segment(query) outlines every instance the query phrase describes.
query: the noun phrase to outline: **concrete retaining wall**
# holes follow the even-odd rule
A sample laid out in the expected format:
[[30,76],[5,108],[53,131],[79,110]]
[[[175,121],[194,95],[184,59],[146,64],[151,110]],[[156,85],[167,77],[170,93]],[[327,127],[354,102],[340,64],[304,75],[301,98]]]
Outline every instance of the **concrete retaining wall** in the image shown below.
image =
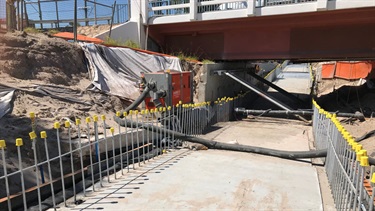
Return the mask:
[[[215,70],[246,70],[250,71],[249,67],[249,63],[245,62],[229,62],[225,63],[209,64],[204,64],[200,79],[201,80],[197,88],[198,88],[199,95],[198,98],[199,102],[210,101],[214,101],[222,97],[226,96],[231,97],[236,95],[241,92],[246,92],[248,89],[236,81],[232,79],[225,75],[219,75],[215,74]],[[249,75],[244,71],[236,73],[236,74],[250,83],[260,85],[258,81]],[[275,68],[276,65],[273,63],[265,63],[260,65],[261,70],[268,72]],[[276,72],[272,74],[277,74]]]

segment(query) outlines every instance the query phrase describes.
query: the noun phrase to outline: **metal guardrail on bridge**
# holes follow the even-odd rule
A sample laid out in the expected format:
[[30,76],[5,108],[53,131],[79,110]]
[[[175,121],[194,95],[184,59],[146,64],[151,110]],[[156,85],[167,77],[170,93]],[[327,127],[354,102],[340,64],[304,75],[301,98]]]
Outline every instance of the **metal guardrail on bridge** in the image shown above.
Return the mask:
[[[197,11],[198,15],[200,13],[231,10],[248,9],[248,1],[234,0],[194,0],[176,0],[155,0],[149,2],[149,16],[152,17],[167,16],[171,15],[190,14],[191,11]],[[314,2],[318,0],[256,0],[255,5],[257,7],[262,7],[282,5],[294,4],[310,2]]]

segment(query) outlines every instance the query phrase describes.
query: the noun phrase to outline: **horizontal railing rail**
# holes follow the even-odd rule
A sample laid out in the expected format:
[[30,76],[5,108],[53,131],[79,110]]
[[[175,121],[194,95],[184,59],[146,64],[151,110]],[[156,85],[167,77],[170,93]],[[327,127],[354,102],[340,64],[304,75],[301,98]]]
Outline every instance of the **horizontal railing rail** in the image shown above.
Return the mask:
[[162,0],[158,1],[151,1],[148,6],[149,6],[149,17],[155,17],[186,14],[196,13],[197,14],[209,12],[214,12],[232,10],[238,10],[247,9],[250,7],[264,7],[282,5],[296,4],[312,2],[316,2],[318,0],[255,0],[255,2],[246,0],[196,0],[183,0],[179,1],[167,0]]

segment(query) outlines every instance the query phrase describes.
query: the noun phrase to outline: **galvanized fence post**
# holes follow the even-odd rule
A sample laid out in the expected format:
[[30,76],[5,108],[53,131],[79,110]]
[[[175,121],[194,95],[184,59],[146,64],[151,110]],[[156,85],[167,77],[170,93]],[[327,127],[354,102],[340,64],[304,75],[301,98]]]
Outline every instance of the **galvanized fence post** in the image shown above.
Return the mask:
[[25,189],[24,178],[22,162],[21,150],[21,146],[23,146],[23,142],[22,138],[17,138],[16,140],[16,144],[18,156],[19,164],[18,162],[19,168],[21,179],[21,185],[23,198],[23,202],[24,210],[27,210],[26,196]]
[[6,144],[5,140],[0,140],[0,148],[2,153],[2,157],[3,163],[2,161],[4,175],[7,199],[8,210],[10,211],[12,210],[10,197],[9,184],[7,172],[6,162],[5,157],[5,150]]

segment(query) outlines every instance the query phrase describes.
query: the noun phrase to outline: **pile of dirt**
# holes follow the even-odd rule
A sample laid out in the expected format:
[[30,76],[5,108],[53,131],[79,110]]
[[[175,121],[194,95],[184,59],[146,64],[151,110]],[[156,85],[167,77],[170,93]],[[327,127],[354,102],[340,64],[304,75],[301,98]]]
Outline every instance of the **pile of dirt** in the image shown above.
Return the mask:
[[[352,113],[359,112],[363,113],[365,117],[364,121],[348,118],[339,118],[339,119],[346,130],[347,129],[350,134],[356,138],[360,137],[369,132],[375,129],[375,90],[370,88],[366,83],[362,84],[361,80],[352,81],[341,79],[333,79],[329,80],[322,80],[318,86],[317,101],[325,110],[333,112],[339,112]],[[371,157],[375,157],[375,137],[371,137],[361,141],[361,143]]]
[[65,41],[61,39],[48,37],[47,35],[41,33],[35,34],[28,34],[24,32],[17,32],[13,33],[8,33],[0,37],[0,60],[1,72],[18,79],[25,80],[34,79],[48,83],[63,85],[74,85],[79,82],[79,78],[87,74],[83,52],[79,46]]
[[[30,112],[34,112],[36,116],[36,125],[35,129],[38,136],[41,131],[46,131],[48,136],[50,157],[57,156],[56,143],[56,131],[53,127],[53,123],[58,121],[62,126],[67,119],[74,123],[76,118],[82,119],[96,115],[107,115],[107,124],[113,127],[117,126],[112,118],[116,112],[127,107],[131,103],[118,97],[105,95],[99,92],[87,90],[87,87],[91,84],[83,52],[80,46],[58,38],[53,38],[41,33],[37,34],[29,34],[22,32],[13,32],[0,37],[0,86],[13,88],[16,90],[12,101],[13,111],[0,119],[0,140],[5,140],[7,145],[6,154],[8,172],[18,171],[17,149],[15,145],[16,138],[24,139],[24,145],[21,149],[24,168],[34,164],[33,155],[29,134],[32,130],[31,121],[29,117]],[[45,95],[35,92],[35,85],[42,86],[54,86],[70,90],[78,95],[81,102],[75,102],[68,99]],[[11,192],[15,193],[20,190],[19,175],[15,178],[10,178]],[[63,140],[68,140],[67,129],[61,127],[60,134]],[[27,180],[26,189],[34,186],[34,180]],[[72,123],[72,137],[77,137],[77,129]],[[82,136],[87,137],[87,127],[81,127]],[[43,141],[38,141],[38,148],[44,149]],[[98,133],[103,133],[104,128],[100,125]],[[4,189],[4,183],[0,181],[0,189]],[[32,175],[33,169],[24,173]],[[55,174],[59,172],[58,165],[56,165]],[[0,192],[0,198],[6,193]],[[0,175],[4,174],[1,166]],[[91,135],[94,130],[91,125]]]
[[194,75],[193,82],[193,92],[194,90],[193,97],[193,101],[195,102],[199,102],[198,98],[199,94],[198,84],[201,83],[201,76],[203,69],[203,63],[195,61],[191,61],[183,60],[181,62],[181,66],[183,71],[189,71],[193,72],[193,77]]
[[[107,129],[100,124],[98,130],[101,135],[104,130],[108,130],[108,126],[117,128],[117,123],[114,122],[113,117],[117,111],[125,109],[131,102],[125,100],[115,96],[110,96],[86,89],[91,84],[83,51],[79,45],[72,43],[40,33],[36,34],[29,34],[22,32],[13,32],[0,37],[0,86],[16,89],[12,103],[13,107],[12,111],[0,119],[0,139],[5,139],[7,146],[6,155],[8,173],[18,170],[17,149],[15,145],[16,138],[24,139],[24,145],[21,149],[24,167],[32,166],[34,162],[32,149],[29,134],[32,130],[32,123],[29,117],[30,112],[34,112],[36,116],[35,130],[38,135],[42,131],[46,131],[48,136],[50,157],[57,156],[56,131],[53,127],[54,122],[59,122],[62,126],[66,120],[72,121],[71,137],[77,137],[77,127],[73,124],[77,118],[83,119],[97,115],[106,115]],[[68,99],[60,98],[35,92],[35,86],[53,86],[77,93],[80,103]],[[195,62],[183,61],[182,66],[184,71],[194,71],[194,98],[197,102],[198,91],[196,88],[200,82],[200,77],[203,64]],[[19,176],[10,179],[11,193],[16,193],[21,190]],[[68,130],[62,127],[59,131],[62,142],[68,140]],[[87,137],[88,130],[86,125],[80,128],[83,139]],[[59,165],[55,164],[53,168],[53,175],[59,176]],[[34,180],[27,180],[26,189],[34,186]],[[37,147],[44,150],[44,142],[37,140]],[[34,169],[23,172],[33,178]],[[0,189],[4,189],[4,183],[0,182]],[[91,135],[93,135],[93,126],[90,126]],[[41,156],[43,160],[46,156],[42,151]],[[66,165],[64,171],[69,170],[70,166]],[[6,193],[0,192],[0,199]],[[1,166],[0,175],[4,174]]]

